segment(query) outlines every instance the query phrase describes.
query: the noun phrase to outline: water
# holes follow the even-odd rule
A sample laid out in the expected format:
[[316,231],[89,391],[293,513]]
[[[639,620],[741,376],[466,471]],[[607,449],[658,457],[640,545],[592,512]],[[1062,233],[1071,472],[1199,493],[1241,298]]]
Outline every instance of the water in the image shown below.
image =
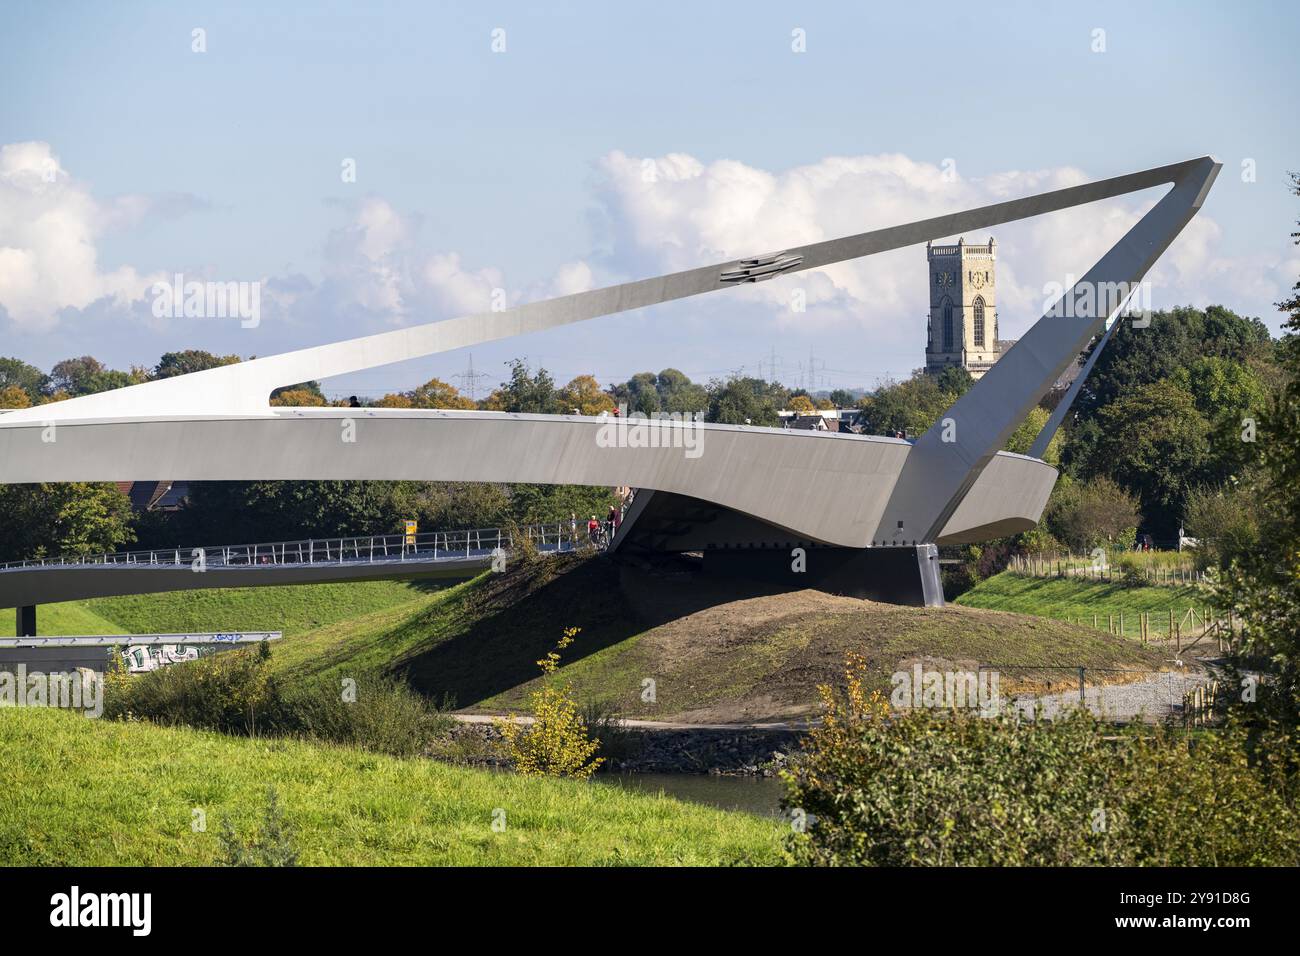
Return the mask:
[[779,779],[772,777],[726,776],[695,774],[641,773],[600,774],[593,779],[609,785],[616,785],[626,789],[654,793],[662,792],[671,797],[727,810],[734,810],[775,817],[780,815],[779,802],[785,791],[785,786]]

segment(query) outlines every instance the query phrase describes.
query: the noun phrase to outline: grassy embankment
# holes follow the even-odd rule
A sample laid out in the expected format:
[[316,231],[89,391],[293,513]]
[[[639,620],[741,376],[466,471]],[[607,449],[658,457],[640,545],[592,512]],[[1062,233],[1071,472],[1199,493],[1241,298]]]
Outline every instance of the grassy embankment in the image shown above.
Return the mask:
[[[286,637],[274,647],[274,668],[287,679],[381,673],[403,679],[438,703],[450,698],[461,708],[490,712],[522,708],[538,681],[536,664],[568,625],[583,628],[559,672],[584,702],[600,702],[628,717],[717,723],[778,720],[816,712],[818,683],[839,683],[846,653],[863,653],[879,687],[888,687],[889,675],[919,659],[938,669],[997,663],[1020,690],[1053,690],[1066,667],[1159,669],[1160,655],[1103,632],[1036,616],[962,607],[931,609],[892,606],[806,591],[766,594],[691,576],[652,575],[595,560],[550,559],[435,591],[399,583],[232,590],[81,602],[58,613],[93,613],[125,631],[177,631],[211,629],[281,629]],[[645,699],[646,680],[654,681],[654,700]],[[60,617],[43,609],[42,625]]]
[[117,597],[44,605],[38,609],[39,634],[81,634],[88,635],[249,630],[282,630],[286,636],[302,634],[336,622],[359,618],[378,611],[392,611],[426,605],[439,597],[438,585],[426,586],[396,580],[267,588],[241,588],[187,591]]
[[1151,632],[1164,637],[1169,629],[1169,614],[1172,609],[1178,622],[1191,607],[1195,609],[1199,618],[1206,611],[1213,612],[1207,591],[1196,587],[1143,586],[1127,587],[1120,583],[1101,582],[1075,578],[1043,578],[1004,572],[979,583],[955,601],[958,606],[1004,611],[1064,621],[1082,622],[1090,628],[1095,614],[1098,626],[1104,631],[1109,626],[1112,616],[1117,633],[1123,613],[1124,634],[1132,640],[1139,636],[1139,614],[1147,612]]
[[[0,709],[0,774],[7,796],[0,804],[0,865],[208,865],[224,862],[218,834],[226,816],[242,839],[260,829],[269,785],[275,788],[302,865],[663,865],[770,864],[779,862],[783,824],[744,813],[730,813],[604,784],[533,778],[291,741],[226,737],[216,733],[94,720],[64,711]],[[491,825],[498,808],[505,811],[505,830],[496,833]],[[196,808],[206,814],[206,832],[193,832]]]

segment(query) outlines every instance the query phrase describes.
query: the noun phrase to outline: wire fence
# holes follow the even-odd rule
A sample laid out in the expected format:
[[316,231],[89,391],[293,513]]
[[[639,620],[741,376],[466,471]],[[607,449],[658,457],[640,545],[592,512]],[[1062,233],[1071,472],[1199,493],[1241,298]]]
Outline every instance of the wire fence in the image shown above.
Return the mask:
[[1212,584],[1212,576],[1206,571],[1196,569],[1193,559],[1182,552],[1126,552],[1113,560],[1100,549],[1090,555],[1061,554],[1056,552],[1012,556],[1007,568],[1014,573],[1037,578],[1065,578],[1110,583],[1141,584],[1164,587],[1203,587]]

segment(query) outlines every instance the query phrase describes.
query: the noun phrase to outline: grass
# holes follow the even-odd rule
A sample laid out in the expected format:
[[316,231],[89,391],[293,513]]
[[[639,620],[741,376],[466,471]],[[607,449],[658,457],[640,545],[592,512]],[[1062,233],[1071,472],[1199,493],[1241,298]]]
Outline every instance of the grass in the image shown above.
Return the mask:
[[[1090,628],[1047,619],[1068,616],[1041,597],[1052,587],[1073,594],[1119,591],[1129,600],[1143,591],[1168,602],[1169,588],[1129,589],[1079,582],[1001,576],[984,583],[948,609],[908,608],[813,594],[714,593],[706,580],[631,575],[605,559],[551,559],[436,590],[394,581],[215,591],[103,599],[41,608],[41,633],[58,633],[50,623],[78,632],[121,633],[160,631],[280,629],[286,637],[274,646],[272,667],[287,680],[378,675],[403,680],[437,704],[489,712],[523,709],[540,680],[536,663],[569,625],[583,629],[566,655],[558,679],[572,682],[582,703],[602,704],[626,717],[722,723],[788,719],[816,711],[816,685],[840,680],[845,654],[863,653],[882,688],[904,663],[920,658],[1012,666],[1025,691],[1054,688],[1064,667],[1159,669],[1159,655]],[[642,699],[647,677],[655,682],[655,700]],[[1037,597],[1001,593],[1023,588]],[[1096,597],[1077,598],[1086,609]]]
[[121,634],[123,629],[89,606],[91,602],[68,602],[59,604],[41,605],[38,610],[38,632],[43,635],[67,635],[88,636]]
[[1151,631],[1162,635],[1167,632],[1169,611],[1174,609],[1177,621],[1190,608],[1195,608],[1199,614],[1211,606],[1205,590],[1194,587],[1145,586],[1127,587],[1117,582],[1112,583],[1070,578],[1041,578],[1004,572],[979,583],[954,602],[959,606],[999,610],[1050,618],[1060,621],[1084,621],[1090,627],[1093,615],[1097,615],[1100,627],[1107,627],[1108,615],[1114,615],[1117,628],[1120,612],[1124,614],[1125,633],[1132,637],[1138,637],[1138,614],[1148,612]]
[[419,606],[436,599],[438,587],[398,581],[359,582],[262,588],[233,588],[122,596],[41,606],[37,613],[39,634],[181,633],[206,631],[281,630],[287,638],[374,612],[406,605]]
[[[303,865],[674,865],[773,864],[779,862],[783,826],[777,821],[685,803],[663,796],[621,790],[608,785],[532,778],[285,740],[252,740],[199,731],[92,720],[68,712],[34,709],[0,709],[0,775],[7,795],[0,803],[0,865],[209,865],[222,862],[218,834],[224,815],[244,837],[261,824],[268,786],[275,787]],[[206,832],[193,832],[194,810],[206,814]],[[505,810],[505,831],[492,831],[493,813]]]
[[[930,609],[893,606],[800,592],[794,595],[735,595],[720,603],[710,600],[706,582],[642,582],[655,601],[649,609],[632,600],[618,569],[606,561],[546,561],[539,567],[483,576],[450,589],[425,605],[409,605],[321,629],[280,643],[272,663],[286,677],[359,676],[371,671],[404,680],[434,701],[452,700],[460,708],[491,712],[525,709],[529,693],[541,683],[536,663],[553,645],[565,625],[582,628],[554,680],[570,682],[583,703],[599,702],[626,717],[723,723],[783,719],[816,711],[818,684],[840,682],[845,654],[863,653],[882,688],[903,662],[921,658],[1005,664],[1028,691],[1059,683],[1063,667],[1160,669],[1160,655],[1093,629],[1035,618],[962,608]],[[686,602],[670,611],[662,608],[664,587]],[[655,682],[654,700],[643,698],[647,677]]]

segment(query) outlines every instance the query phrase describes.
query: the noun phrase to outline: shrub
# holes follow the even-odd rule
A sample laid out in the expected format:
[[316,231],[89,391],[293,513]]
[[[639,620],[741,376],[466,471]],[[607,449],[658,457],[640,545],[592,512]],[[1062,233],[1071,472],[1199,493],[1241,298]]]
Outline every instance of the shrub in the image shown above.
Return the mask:
[[1110,478],[1098,477],[1086,482],[1078,482],[1062,479],[1055,487],[1044,514],[1044,522],[1048,531],[1076,553],[1089,553],[1094,547],[1131,548],[1140,518],[1137,501]]
[[[590,777],[605,759],[594,756],[600,746],[600,740],[591,738],[570,684],[548,684],[529,696],[534,723],[527,727],[505,717],[495,722],[502,734],[505,747],[516,770],[525,775],[563,776],[584,779]],[[554,676],[558,668],[561,651],[569,646],[579,632],[580,628],[567,628],[553,651],[537,663],[546,679]]]
[[222,848],[225,866],[289,867],[297,866],[298,854],[294,847],[292,829],[285,819],[279,806],[277,793],[273,787],[267,790],[267,800],[261,832],[246,839],[240,837],[228,818],[223,818],[218,836]]
[[413,756],[423,753],[434,739],[450,731],[453,721],[404,683],[378,678],[360,680],[355,687],[355,695],[346,695],[338,682],[320,680],[280,689],[270,722],[275,732],[296,735],[398,756]]
[[449,730],[451,720],[405,684],[383,679],[361,679],[346,700],[341,686],[324,679],[288,686],[270,673],[270,646],[264,642],[255,649],[239,649],[165,667],[142,675],[126,676],[119,668],[110,672],[105,687],[105,715],[119,719],[145,719],[163,725],[183,725],[248,736],[263,734],[300,736],[395,755],[413,755],[423,752],[433,738]]
[[604,701],[595,701],[587,704],[581,708],[582,719],[589,732],[598,739],[601,755],[606,759],[623,760],[634,756],[639,749],[639,739],[636,734],[628,731],[611,703]]
[[1295,865],[1300,859],[1300,821],[1294,792],[1284,779],[1249,764],[1243,735],[1234,729],[1190,736],[1168,729],[1114,729],[1077,710],[1052,723],[921,709],[892,714],[884,697],[866,692],[864,661],[849,659],[844,693],[821,687],[824,717],[785,776],[789,789],[783,806],[803,811],[811,822],[806,832],[790,835],[789,852],[797,863],[830,865]]
[[269,675],[270,646],[264,642],[255,649],[237,649],[162,668],[145,674],[123,679],[119,671],[105,683],[105,715],[120,719],[128,717],[142,718],[164,725],[185,725],[256,737],[259,727],[259,718],[265,715],[277,690]]

